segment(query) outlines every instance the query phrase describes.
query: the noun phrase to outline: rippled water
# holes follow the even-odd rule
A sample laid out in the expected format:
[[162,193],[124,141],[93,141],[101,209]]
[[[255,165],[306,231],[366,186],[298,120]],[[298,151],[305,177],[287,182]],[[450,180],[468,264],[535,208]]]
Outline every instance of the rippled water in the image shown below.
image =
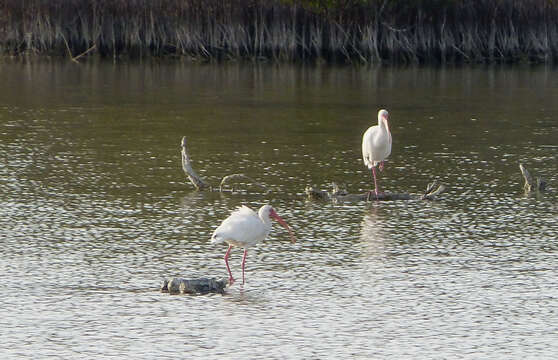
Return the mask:
[[[556,192],[558,161],[558,71],[546,68],[318,68],[242,65],[4,63],[0,65],[0,246],[2,353],[7,358],[330,358],[554,358],[558,352],[558,258],[558,210]],[[299,241],[292,246],[285,231],[276,226],[266,242],[248,253],[246,286],[233,285],[224,296],[172,296],[158,292],[160,281],[167,277],[225,276],[224,246],[214,247],[208,240],[214,228],[239,204],[257,207],[270,202],[295,230]],[[307,184],[327,188],[333,180],[355,193],[370,188],[372,182],[360,159],[360,138],[381,106],[390,109],[394,147],[379,182],[387,190],[420,193],[433,178],[450,186],[448,192],[437,202],[407,201],[337,204],[307,201],[302,194]],[[180,168],[180,138],[186,134],[195,168],[214,185],[225,175],[242,171],[273,190],[265,196],[257,188],[241,184],[234,193],[195,193]],[[550,192],[537,197],[524,197],[518,163],[549,181]],[[231,257],[232,272],[239,278],[242,250],[234,250]]]

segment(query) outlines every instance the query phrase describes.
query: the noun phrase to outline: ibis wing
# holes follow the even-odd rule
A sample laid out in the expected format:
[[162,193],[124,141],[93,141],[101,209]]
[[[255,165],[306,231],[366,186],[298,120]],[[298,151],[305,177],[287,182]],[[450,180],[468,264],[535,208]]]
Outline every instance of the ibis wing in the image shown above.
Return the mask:
[[363,134],[362,151],[363,161],[367,167],[371,168],[381,161],[385,160],[390,154],[392,145],[391,134],[387,133],[385,137],[379,126],[372,126]]
[[227,242],[239,244],[243,244],[250,243],[265,237],[265,229],[262,222],[254,211],[244,206],[234,212],[226,219],[222,223],[215,231],[212,237],[212,242]]
[[362,154],[364,163],[369,169],[376,165],[376,161],[374,158],[374,147],[373,145],[375,134],[379,128],[378,126],[373,126],[368,128],[366,132],[364,133],[362,141]]

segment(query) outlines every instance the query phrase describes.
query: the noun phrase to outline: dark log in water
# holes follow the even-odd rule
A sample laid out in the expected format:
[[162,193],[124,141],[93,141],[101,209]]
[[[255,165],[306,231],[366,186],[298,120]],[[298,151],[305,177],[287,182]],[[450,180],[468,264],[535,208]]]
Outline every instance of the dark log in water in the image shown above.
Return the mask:
[[311,0],[110,0],[5,0],[0,3],[0,53],[15,55],[82,53],[94,48],[100,56],[116,59],[120,58],[158,56],[187,57],[204,60],[250,59],[255,60],[290,61],[325,60],[329,62],[389,63],[508,62],[550,62],[558,57],[558,2],[547,0],[423,0],[419,1],[365,0],[321,1]]
[[167,280],[164,280],[161,286],[161,292],[167,292],[171,294],[193,294],[193,295],[213,293],[223,294],[228,284],[228,280],[226,279],[203,278],[195,279],[172,278]]
[[221,181],[218,189],[213,188],[202,179],[195,171],[192,166],[191,160],[188,153],[187,146],[186,138],[185,135],[182,139],[181,144],[182,149],[181,153],[182,157],[182,167],[184,172],[192,184],[196,189],[201,191],[204,190],[224,192],[224,185],[234,180],[245,179],[249,181],[249,182],[267,192],[269,191],[265,186],[255,181],[255,180],[244,174],[233,174],[222,177],[224,178]]
[[546,181],[539,177],[533,178],[527,169],[521,164],[518,165],[525,181],[524,186],[524,190],[526,194],[535,193],[541,192],[546,190]]
[[[377,196],[373,193],[369,192],[361,194],[350,194],[345,191],[341,191],[335,183],[333,185],[333,191],[329,192],[311,187],[306,187],[305,192],[309,198],[318,200],[339,201],[369,201],[382,200],[386,201],[391,200],[434,200],[447,189],[444,185],[435,181],[427,185],[426,191],[422,194],[416,195],[405,193],[381,193]],[[249,177],[243,174],[234,174],[225,176],[222,180],[218,189],[214,189],[204,181],[195,171],[192,166],[190,158],[188,154],[186,137],[183,137],[181,142],[182,166],[184,172],[194,187],[198,190],[223,191],[223,185],[229,180],[246,178],[252,183],[268,192],[265,186],[256,182]]]
[[377,196],[372,192],[368,192],[360,194],[351,194],[341,190],[334,183],[332,192],[316,189],[312,187],[306,187],[305,192],[310,199],[318,200],[346,202],[365,201],[380,201],[403,200],[436,200],[447,188],[443,185],[435,181],[427,185],[426,191],[422,194],[396,193],[381,193]]

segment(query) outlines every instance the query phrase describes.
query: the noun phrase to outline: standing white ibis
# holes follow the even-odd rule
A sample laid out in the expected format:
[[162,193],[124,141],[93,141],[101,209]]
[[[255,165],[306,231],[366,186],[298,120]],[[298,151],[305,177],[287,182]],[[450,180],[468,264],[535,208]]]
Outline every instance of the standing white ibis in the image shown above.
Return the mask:
[[233,246],[244,248],[244,253],[242,261],[242,273],[243,285],[245,282],[245,277],[244,273],[246,257],[248,248],[256,245],[264,240],[270,232],[271,226],[271,218],[275,219],[288,230],[292,242],[295,243],[296,239],[292,231],[288,225],[275,211],[271,205],[263,205],[257,213],[245,205],[235,211],[227,218],[222,223],[214,232],[211,238],[211,242],[215,244],[226,242],[229,246],[224,258],[229,275],[229,282],[231,286],[235,281],[232,275],[228,262],[229,255]]
[[384,164],[384,160],[391,154],[392,140],[391,133],[390,133],[388,121],[389,114],[387,110],[383,109],[378,112],[378,125],[374,125],[367,129],[363,136],[362,145],[362,154],[365,165],[372,170],[374,181],[376,200],[378,197],[378,189],[375,169],[377,165],[382,172]]

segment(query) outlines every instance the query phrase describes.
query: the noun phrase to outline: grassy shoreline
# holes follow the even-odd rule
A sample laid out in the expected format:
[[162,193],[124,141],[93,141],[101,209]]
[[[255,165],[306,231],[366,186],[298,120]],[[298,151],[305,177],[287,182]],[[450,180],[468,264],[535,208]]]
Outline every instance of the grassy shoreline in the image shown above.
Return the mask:
[[527,62],[554,63],[558,57],[558,2],[548,0],[175,0],[0,0],[0,54],[14,56],[43,55],[75,56],[93,47],[91,53],[104,58],[186,57],[203,61],[248,59],[281,62],[380,63],[435,63],[508,63]]

